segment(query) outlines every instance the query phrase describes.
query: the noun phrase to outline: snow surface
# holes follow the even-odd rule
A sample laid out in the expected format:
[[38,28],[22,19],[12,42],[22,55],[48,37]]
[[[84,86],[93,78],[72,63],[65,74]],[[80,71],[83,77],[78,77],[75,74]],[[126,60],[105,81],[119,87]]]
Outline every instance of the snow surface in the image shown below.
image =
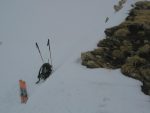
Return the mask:
[[[0,46],[0,113],[149,113],[150,109],[150,97],[143,94],[140,87],[142,83],[136,80],[126,77],[120,73],[120,70],[96,69],[88,69],[81,65],[80,54],[83,52],[96,48],[96,45],[99,40],[104,38],[104,29],[116,25],[123,21],[131,7],[129,6],[137,0],[128,0],[123,9],[117,13],[114,14],[113,5],[117,4],[118,0],[0,0],[0,40],[2,43]],[[38,71],[42,63],[38,52],[35,46],[36,41],[39,45],[46,63],[49,57],[48,47],[46,45],[48,37],[51,41],[52,55],[54,68],[55,72],[43,83],[36,85]],[[20,104],[18,80],[20,79],[26,80],[29,97],[27,104]],[[105,20],[107,16],[111,18],[105,25]]]

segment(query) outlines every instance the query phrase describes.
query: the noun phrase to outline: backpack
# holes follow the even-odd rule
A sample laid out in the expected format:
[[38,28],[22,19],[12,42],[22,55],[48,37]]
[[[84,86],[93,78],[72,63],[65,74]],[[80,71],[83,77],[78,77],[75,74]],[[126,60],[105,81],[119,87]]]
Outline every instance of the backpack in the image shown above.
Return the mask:
[[51,65],[48,63],[44,63],[41,67],[39,71],[38,78],[40,80],[35,83],[39,83],[41,79],[45,80],[49,77],[52,72],[52,65]]

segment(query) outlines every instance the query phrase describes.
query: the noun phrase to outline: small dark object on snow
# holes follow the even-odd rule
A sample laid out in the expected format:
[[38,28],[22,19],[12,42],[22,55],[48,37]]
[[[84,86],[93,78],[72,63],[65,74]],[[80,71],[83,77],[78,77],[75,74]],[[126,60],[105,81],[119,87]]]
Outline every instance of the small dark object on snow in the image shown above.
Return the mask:
[[38,78],[39,80],[35,83],[38,84],[39,83],[41,79],[45,80],[49,77],[52,72],[52,65],[51,65],[48,63],[44,63],[41,67],[39,71]]
[[49,59],[48,58],[48,63],[44,63],[44,60],[41,53],[40,49],[37,43],[36,44],[36,48],[37,48],[42,60],[44,64],[42,65],[39,71],[38,78],[39,80],[35,83],[38,84],[39,83],[41,79],[45,80],[49,77],[53,70],[52,60],[51,53],[50,45],[50,41],[48,38],[47,46],[49,46],[50,58],[50,62],[52,63],[49,63]]
[[106,17],[105,22],[106,24],[108,22],[109,18],[110,17]]

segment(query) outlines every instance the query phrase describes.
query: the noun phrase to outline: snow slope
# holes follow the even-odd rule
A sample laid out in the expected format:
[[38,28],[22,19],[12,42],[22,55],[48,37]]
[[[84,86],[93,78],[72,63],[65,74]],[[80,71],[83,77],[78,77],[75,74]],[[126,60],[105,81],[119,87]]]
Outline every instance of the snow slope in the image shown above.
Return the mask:
[[[91,50],[96,47],[97,42],[104,37],[104,29],[119,24],[126,17],[131,4],[137,0],[128,0],[123,9],[119,13],[114,13],[113,9],[113,5],[119,1],[117,0],[0,0],[0,41],[3,43],[0,46],[0,77],[1,75],[0,84],[0,113],[149,113],[150,109],[150,97],[145,95],[140,90],[140,82],[124,76],[120,73],[120,70],[94,69],[91,70],[81,66],[80,55],[83,51]],[[56,71],[43,83],[36,85],[38,70],[42,64],[42,62],[35,46],[35,42],[38,42],[46,63],[49,57],[48,49],[46,46],[47,38],[51,38],[52,55],[54,67]],[[27,105],[20,104],[18,81],[20,79],[26,80],[28,87],[29,99]],[[105,17],[111,17],[107,24],[105,24]]]

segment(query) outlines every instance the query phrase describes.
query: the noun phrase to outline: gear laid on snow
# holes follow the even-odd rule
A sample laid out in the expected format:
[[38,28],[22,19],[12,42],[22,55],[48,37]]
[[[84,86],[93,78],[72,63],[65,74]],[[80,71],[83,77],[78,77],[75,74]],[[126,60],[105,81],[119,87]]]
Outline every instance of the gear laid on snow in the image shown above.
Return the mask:
[[28,99],[28,96],[26,86],[26,82],[22,80],[19,80],[20,91],[21,103],[26,103]]
[[51,52],[50,47],[50,41],[48,38],[47,46],[49,46],[50,58],[51,65],[48,61],[48,63],[44,63],[44,61],[41,53],[39,47],[37,43],[36,42],[36,46],[38,50],[42,60],[44,64],[42,65],[39,71],[38,78],[39,80],[35,83],[38,84],[39,83],[41,79],[45,80],[49,77],[53,70],[52,67],[53,67],[52,64]]
[[51,65],[48,63],[44,63],[41,67],[39,71],[38,78],[39,79],[36,83],[36,84],[40,82],[41,79],[45,80],[49,77],[52,72],[52,65]]

